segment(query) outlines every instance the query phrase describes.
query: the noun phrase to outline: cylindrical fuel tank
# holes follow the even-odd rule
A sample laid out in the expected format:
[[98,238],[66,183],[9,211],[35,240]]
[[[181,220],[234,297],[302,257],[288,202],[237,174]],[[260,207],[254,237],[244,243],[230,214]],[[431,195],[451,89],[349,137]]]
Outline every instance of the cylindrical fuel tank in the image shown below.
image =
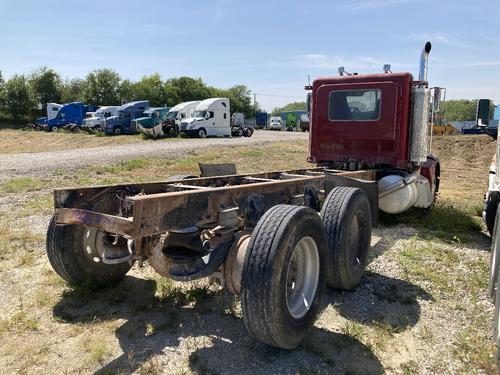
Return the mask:
[[415,182],[416,180],[413,176],[407,177],[396,175],[390,175],[384,177],[378,181],[379,201],[379,209],[390,214],[396,214],[404,212],[413,206],[416,202],[419,196],[419,192]]

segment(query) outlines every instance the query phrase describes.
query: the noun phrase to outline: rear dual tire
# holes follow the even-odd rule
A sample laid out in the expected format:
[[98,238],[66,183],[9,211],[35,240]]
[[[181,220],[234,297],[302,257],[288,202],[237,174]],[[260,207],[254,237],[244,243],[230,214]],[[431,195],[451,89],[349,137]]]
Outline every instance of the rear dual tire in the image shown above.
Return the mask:
[[327,245],[326,238],[320,218],[316,212],[310,208],[286,205],[277,205],[268,210],[259,221],[252,234],[245,257],[241,283],[241,303],[244,323],[250,335],[260,341],[273,346],[285,349],[293,349],[299,345],[310,326],[312,326],[321,308],[321,298],[325,285],[325,272]]
[[329,248],[327,255],[327,283],[329,287],[345,290],[351,290],[359,284],[363,275],[368,259],[368,254],[370,246],[372,222],[369,200],[365,192],[359,188],[343,187],[336,187],[328,194],[321,211],[321,217],[328,240]]

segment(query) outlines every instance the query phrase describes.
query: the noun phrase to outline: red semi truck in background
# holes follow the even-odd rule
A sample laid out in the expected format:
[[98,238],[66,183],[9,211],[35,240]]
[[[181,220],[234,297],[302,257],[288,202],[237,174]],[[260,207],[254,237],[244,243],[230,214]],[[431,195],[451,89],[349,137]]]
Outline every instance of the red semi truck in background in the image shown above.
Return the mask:
[[372,226],[377,225],[379,210],[395,214],[414,207],[427,208],[431,206],[439,188],[439,161],[430,154],[430,128],[428,122],[429,91],[427,81],[427,62],[431,44],[427,43],[421,54],[419,77],[416,81],[409,72],[325,77],[317,79],[307,88],[310,118],[309,161],[315,165],[310,168],[236,175],[233,164],[226,173],[226,165],[200,165],[202,177],[143,183],[54,190],[55,211],[47,232],[47,254],[52,267],[63,278],[73,284],[88,282],[103,286],[120,281],[135,263],[142,267],[146,261],[161,275],[181,282],[210,277],[241,298],[243,321],[250,335],[264,343],[286,349],[296,348],[319,313],[324,286],[352,291],[361,281],[368,258]]

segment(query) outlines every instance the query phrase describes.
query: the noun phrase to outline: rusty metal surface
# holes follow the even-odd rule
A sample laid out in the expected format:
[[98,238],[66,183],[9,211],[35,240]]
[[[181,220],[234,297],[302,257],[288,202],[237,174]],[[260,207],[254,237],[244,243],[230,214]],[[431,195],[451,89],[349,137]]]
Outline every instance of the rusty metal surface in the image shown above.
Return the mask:
[[[250,212],[255,216],[260,216],[268,209],[277,204],[296,203],[298,197],[303,196],[306,189],[313,189],[320,192],[325,190],[325,174],[330,174],[367,180],[375,180],[376,170],[350,171],[329,170],[322,168],[307,169],[249,174],[187,179],[179,181],[93,187],[78,189],[56,190],[54,194],[56,211],[56,222],[67,224],[77,224],[95,228],[111,233],[129,236],[135,239],[195,225],[202,227],[208,227],[218,222],[222,213],[232,208],[237,208],[238,214],[243,218]],[[116,208],[95,210],[92,201],[107,199],[116,202],[108,206],[113,207],[126,205],[132,207],[125,212],[132,216],[132,220],[116,214]],[[143,253],[141,243],[137,242],[135,251],[139,254]]]
[[57,223],[72,224],[95,228],[110,233],[124,235],[129,235],[132,233],[133,223],[131,219],[99,213],[87,210],[75,209],[60,208],[55,210],[55,218]]

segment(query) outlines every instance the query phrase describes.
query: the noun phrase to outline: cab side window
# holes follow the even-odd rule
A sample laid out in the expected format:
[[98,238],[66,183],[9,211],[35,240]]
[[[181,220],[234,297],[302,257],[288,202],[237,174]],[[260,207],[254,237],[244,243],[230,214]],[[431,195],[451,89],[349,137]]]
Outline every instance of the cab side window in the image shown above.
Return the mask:
[[209,118],[214,118],[214,112],[212,111],[207,112],[209,113]]

